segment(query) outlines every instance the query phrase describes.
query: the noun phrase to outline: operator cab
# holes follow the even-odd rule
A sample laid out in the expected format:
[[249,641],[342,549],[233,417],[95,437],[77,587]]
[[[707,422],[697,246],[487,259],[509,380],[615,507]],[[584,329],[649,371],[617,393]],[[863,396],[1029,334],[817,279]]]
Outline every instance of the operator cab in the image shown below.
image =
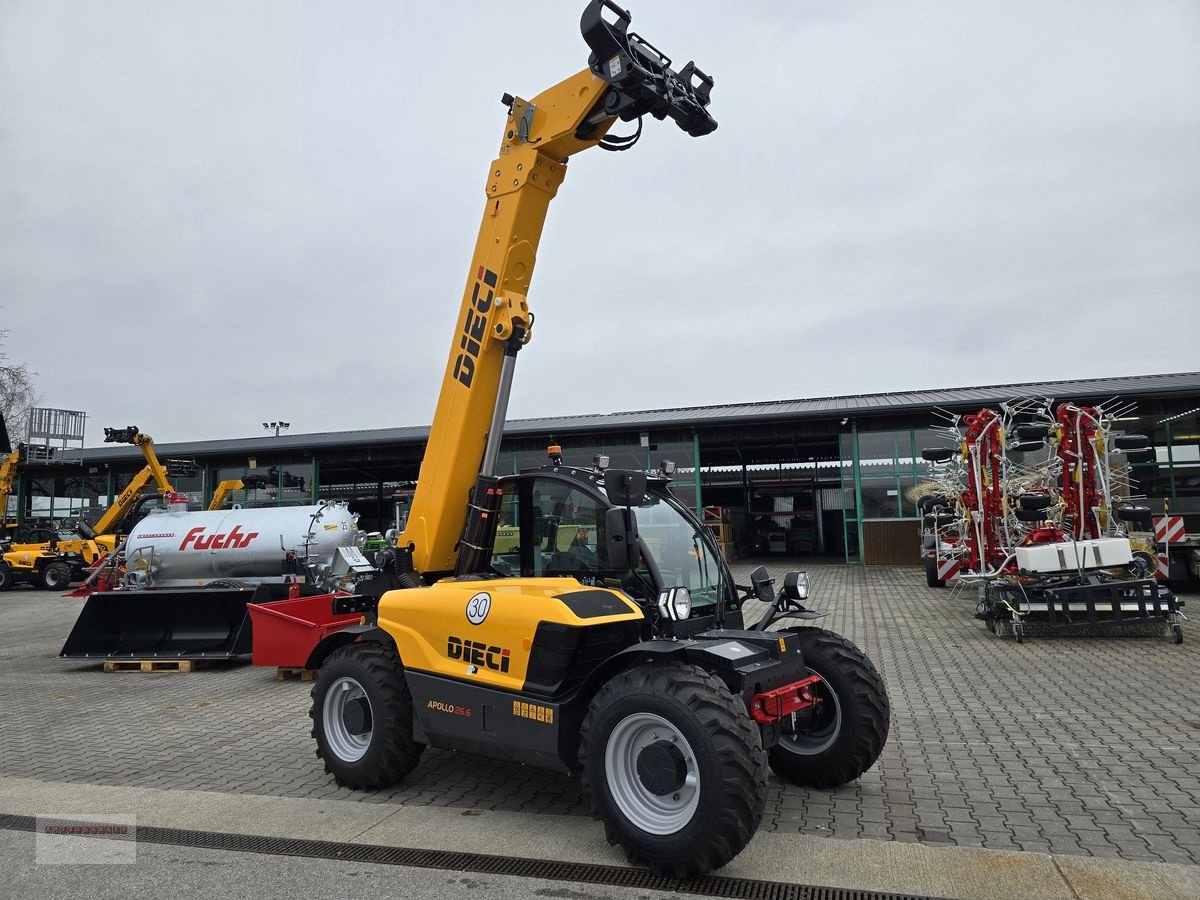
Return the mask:
[[612,502],[605,487],[606,472],[598,468],[589,470],[554,464],[501,478],[502,500],[491,562],[493,572],[504,577],[573,577],[585,585],[618,589],[643,605],[655,603],[666,588],[683,587],[691,594],[691,610],[685,632],[719,623],[730,628],[742,628],[739,599],[730,572],[708,532],[687,507],[670,493],[668,477],[650,473],[639,502],[629,504],[635,518],[640,556],[633,568],[611,558],[612,511],[622,508]]

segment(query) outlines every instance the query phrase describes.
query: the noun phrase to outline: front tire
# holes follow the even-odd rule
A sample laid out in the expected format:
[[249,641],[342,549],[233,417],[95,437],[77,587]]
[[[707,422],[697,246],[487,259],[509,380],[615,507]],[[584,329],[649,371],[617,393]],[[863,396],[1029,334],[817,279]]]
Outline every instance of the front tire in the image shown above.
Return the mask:
[[856,779],[876,762],[886,741],[890,726],[890,706],[885,686],[877,670],[861,650],[845,638],[824,629],[802,627],[790,630],[798,636],[806,668],[823,679],[812,692],[823,699],[817,707],[794,714],[789,722],[785,722],[780,741],[769,753],[770,767],[779,775],[796,784],[821,788],[832,788]]
[[66,563],[59,561],[48,563],[42,570],[40,580],[42,587],[48,591],[62,591],[68,589],[71,578],[71,569]]
[[335,650],[323,662],[311,693],[312,705],[309,715],[313,720],[312,736],[317,742],[316,752],[339,785],[359,789],[380,789],[396,784],[417,765],[424,745],[413,740],[413,702],[399,657],[394,648],[375,641],[358,641]]
[[609,844],[620,844],[631,862],[643,864],[659,874],[682,879],[700,876],[727,863],[744,848],[759,827],[766,804],[767,764],[759,730],[744,707],[720,679],[695,666],[672,662],[639,666],[616,675],[594,697],[582,727],[579,756],[583,790],[591,796],[594,814],[603,821]]
[[940,588],[945,586],[945,581],[938,578],[938,568],[937,559],[933,556],[925,556],[925,573],[928,587]]

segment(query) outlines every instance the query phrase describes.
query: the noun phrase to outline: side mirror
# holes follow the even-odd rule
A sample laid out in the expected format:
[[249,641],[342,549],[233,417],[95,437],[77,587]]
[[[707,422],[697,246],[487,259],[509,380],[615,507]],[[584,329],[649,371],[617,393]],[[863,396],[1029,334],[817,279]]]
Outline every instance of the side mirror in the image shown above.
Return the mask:
[[955,452],[952,448],[926,448],[921,451],[921,458],[927,462],[938,463],[942,463],[950,461],[953,457]]
[[618,571],[625,571],[635,569],[641,564],[641,558],[636,515],[633,509],[616,507],[605,511],[605,525],[606,547],[609,568]]
[[750,574],[750,580],[756,597],[761,601],[767,603],[772,603],[775,599],[773,588],[773,581],[770,577],[765,566],[759,566]]
[[641,505],[646,492],[647,477],[645,472],[633,470],[616,470],[610,469],[605,472],[605,490],[609,499],[615,506],[634,507]]

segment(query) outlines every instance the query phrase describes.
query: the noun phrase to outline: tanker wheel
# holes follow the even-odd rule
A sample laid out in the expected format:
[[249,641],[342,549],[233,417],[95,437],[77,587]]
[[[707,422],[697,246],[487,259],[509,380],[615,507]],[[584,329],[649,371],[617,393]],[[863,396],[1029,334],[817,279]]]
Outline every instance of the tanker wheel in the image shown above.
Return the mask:
[[593,698],[581,730],[579,758],[583,791],[590,795],[593,812],[603,823],[609,844],[620,844],[631,862],[643,864],[658,874],[680,879],[697,877],[725,864],[743,849],[759,827],[765,807],[768,769],[758,726],[752,721],[744,705],[719,678],[696,666],[676,662],[638,666],[614,676]]
[[945,586],[945,581],[938,578],[938,570],[937,559],[932,556],[925,556],[925,570],[927,585],[930,587],[940,588]]
[[13,585],[15,580],[11,569],[6,563],[0,562],[0,593],[9,590]]
[[312,736],[317,742],[316,755],[323,760],[326,772],[333,775],[338,784],[356,789],[378,789],[396,784],[417,765],[424,746],[413,739],[413,702],[399,657],[394,648],[375,641],[360,641],[340,648],[329,655],[322,664],[311,693],[312,703],[309,715],[313,720]]
[[886,741],[890,725],[890,708],[887,693],[881,677],[869,659],[852,643],[839,635],[823,629],[801,627],[788,630],[798,636],[806,668],[821,679],[811,691],[821,702],[782,721],[780,742],[769,752],[770,766],[777,774],[799,785],[827,788],[839,786],[857,778],[875,763]]
[[62,591],[68,589],[71,578],[71,569],[65,562],[55,561],[46,565],[41,571],[40,580],[42,587],[48,591]]

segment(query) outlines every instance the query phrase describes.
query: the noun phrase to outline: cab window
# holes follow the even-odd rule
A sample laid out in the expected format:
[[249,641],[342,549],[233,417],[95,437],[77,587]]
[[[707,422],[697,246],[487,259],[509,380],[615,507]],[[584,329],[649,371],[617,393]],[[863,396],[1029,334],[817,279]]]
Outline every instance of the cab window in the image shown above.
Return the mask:
[[514,490],[508,490],[504,493],[499,513],[495,540],[493,546],[492,567],[498,574],[508,577],[516,577],[522,573],[520,524],[519,513],[520,506],[518,492]]
[[532,576],[567,576],[591,580],[610,574],[605,558],[604,511],[599,500],[570,484],[552,479],[538,479],[533,482],[532,503],[533,552],[531,561]]

